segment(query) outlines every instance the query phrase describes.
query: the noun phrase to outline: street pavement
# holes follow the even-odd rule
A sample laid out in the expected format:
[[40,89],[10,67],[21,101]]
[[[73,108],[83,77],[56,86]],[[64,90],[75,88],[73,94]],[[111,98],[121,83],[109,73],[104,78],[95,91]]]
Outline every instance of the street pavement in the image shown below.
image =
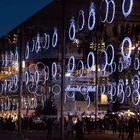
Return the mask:
[[[0,140],[62,140],[60,139],[51,139],[47,137],[47,133],[43,131],[29,131],[24,132],[24,135],[21,135],[16,132],[0,131]],[[92,132],[91,134],[86,134],[84,135],[84,139],[81,138],[81,140],[122,140],[122,138],[119,138],[118,135],[115,134],[114,136],[111,131],[108,131],[104,134],[105,133],[101,134],[96,134]],[[135,134],[134,139],[132,140],[140,140],[140,132],[139,134]],[[124,140],[127,140],[127,135],[125,135]],[[65,140],[73,140],[71,139],[65,138]]]

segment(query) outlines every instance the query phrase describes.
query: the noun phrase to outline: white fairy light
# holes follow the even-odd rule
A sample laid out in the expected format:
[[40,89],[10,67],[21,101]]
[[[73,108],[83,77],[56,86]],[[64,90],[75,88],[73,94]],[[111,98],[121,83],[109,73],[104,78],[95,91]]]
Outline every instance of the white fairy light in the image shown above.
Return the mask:
[[140,66],[140,62],[139,58],[135,58],[134,63],[134,68],[135,70],[139,70]]
[[[82,10],[79,11],[78,20],[78,21],[77,25],[78,23],[77,27],[78,25],[78,29],[79,31],[83,30],[85,24],[85,20],[84,11]],[[80,18],[82,18],[82,24],[80,26]]]
[[101,22],[105,23],[107,21],[109,10],[109,4],[108,0],[103,0],[102,1],[100,8],[102,11],[102,6],[104,1],[105,1],[106,5],[105,17],[104,20],[101,16]]
[[[104,66],[102,63],[100,69],[101,71],[105,71],[106,68],[108,63],[108,58],[107,54],[105,50],[102,50],[100,54],[100,59],[104,59],[105,63]],[[101,55],[104,54],[105,58],[102,58]]]
[[45,33],[44,34],[44,43],[43,48],[48,49],[49,49],[50,45],[50,35]]
[[[87,66],[90,71],[94,71],[95,58],[95,57],[93,52],[89,52],[88,56],[87,57]],[[92,58],[92,62],[90,66],[89,62],[90,56]]]
[[35,52],[38,53],[40,51],[41,47],[40,39],[40,35],[41,34],[37,33],[35,45]]
[[[130,58],[132,50],[132,42],[130,38],[129,37],[125,37],[123,40],[122,44],[121,45],[121,53],[124,59],[127,60],[129,58]],[[129,49],[128,54],[125,54],[124,49],[125,44],[127,41],[129,45]]]
[[112,23],[114,19],[115,15],[115,9],[116,11],[115,2],[112,0],[110,0],[108,4],[110,4],[108,5],[112,4],[113,12],[112,13],[112,17],[109,21],[108,19],[107,17],[107,22],[110,23]]
[[[110,44],[109,44],[106,49],[106,52],[109,57],[110,53],[107,53],[110,48],[112,53],[112,57],[110,61],[111,62],[106,62],[109,64],[107,65],[112,65],[112,64],[114,60],[114,46]],[[108,59],[108,61],[109,61],[109,60]]]
[[132,102],[135,106],[139,104],[140,100],[140,94],[138,90],[134,90],[132,94]]
[[52,47],[56,48],[55,47],[57,46],[58,40],[58,32],[56,27],[54,27],[54,32],[52,38]]
[[29,42],[26,43],[25,54],[25,59],[27,60],[29,57],[30,52],[29,47]]
[[125,17],[129,16],[132,10],[133,4],[133,0],[129,0],[130,2],[128,10],[126,10],[126,1],[129,1],[127,0],[123,0],[122,6],[122,10],[123,14]]
[[75,26],[75,21],[73,16],[70,22],[69,33],[69,38],[72,42],[75,38],[75,29],[76,31]]
[[[90,5],[89,13],[88,20],[88,28],[90,31],[94,29],[96,21],[95,8],[93,1]],[[91,21],[92,18],[92,24],[90,23]]]
[[[68,65],[68,72],[73,73],[75,68],[75,58],[76,57],[72,56],[69,58]],[[72,69],[71,67],[72,64]]]

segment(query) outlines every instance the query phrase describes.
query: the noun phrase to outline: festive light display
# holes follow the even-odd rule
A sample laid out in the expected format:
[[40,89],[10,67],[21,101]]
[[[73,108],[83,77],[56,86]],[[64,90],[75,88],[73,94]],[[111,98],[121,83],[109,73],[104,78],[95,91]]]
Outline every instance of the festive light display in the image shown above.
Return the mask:
[[[121,45],[121,53],[124,59],[127,60],[129,58],[130,58],[132,50],[132,42],[130,38],[129,37],[125,37],[123,40],[122,44]],[[129,45],[129,50],[127,54],[124,52],[125,43],[128,43]]]
[[[45,33],[44,34],[44,43],[43,48],[48,49],[49,49],[50,45],[50,35]],[[57,31],[55,31],[53,35],[53,42],[52,40],[53,44],[54,48],[55,47],[57,43],[57,42],[54,42],[54,40],[55,38],[55,41],[58,41],[56,39],[58,39],[54,37],[57,37]]]
[[[85,11],[81,10],[79,12],[77,23],[78,29],[79,31],[83,30],[85,23],[85,17],[84,12]],[[82,18],[82,23],[79,22],[81,22],[80,18],[81,20]]]
[[[73,73],[75,68],[75,58],[76,57],[72,56],[69,58],[68,64],[67,68],[68,67],[67,71],[71,73]],[[72,68],[71,66],[72,64]]]
[[70,22],[69,33],[69,39],[73,41],[75,38],[75,29],[76,31],[75,26],[75,21],[73,16]]
[[29,47],[29,42],[27,42],[25,52],[25,59],[29,59],[30,50]]
[[55,26],[53,35],[52,40],[52,46],[55,48],[57,46],[58,40],[58,35],[57,28]]
[[[129,16],[132,10],[133,4],[133,0],[123,0],[122,6],[122,10],[123,14],[125,17]],[[127,11],[126,9],[126,1],[130,1],[129,7]]]
[[[88,56],[87,57],[87,66],[90,71],[94,71],[95,57],[93,52],[89,52]],[[91,57],[92,62],[90,65],[90,59]]]
[[91,31],[94,29],[96,21],[95,8],[94,3],[91,3],[90,6],[88,20],[88,29]]

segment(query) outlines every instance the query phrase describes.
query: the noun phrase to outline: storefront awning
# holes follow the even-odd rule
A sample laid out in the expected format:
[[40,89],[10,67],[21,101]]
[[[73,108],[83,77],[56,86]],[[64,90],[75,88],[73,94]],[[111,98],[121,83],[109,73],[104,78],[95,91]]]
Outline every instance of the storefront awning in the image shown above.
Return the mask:
[[12,30],[25,21],[35,14],[43,8],[53,1],[54,0],[0,0],[0,37],[1,37],[5,35]]

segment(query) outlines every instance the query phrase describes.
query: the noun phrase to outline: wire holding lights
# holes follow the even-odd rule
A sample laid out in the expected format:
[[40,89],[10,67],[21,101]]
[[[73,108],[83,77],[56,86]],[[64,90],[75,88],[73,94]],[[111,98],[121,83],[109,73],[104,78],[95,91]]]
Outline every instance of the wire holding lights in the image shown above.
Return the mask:
[[[90,31],[94,29],[96,21],[95,8],[94,4],[95,3],[91,2],[89,11],[88,22],[88,28]],[[91,22],[92,22],[92,23],[91,24]]]
[[[79,31],[83,30],[85,23],[85,17],[84,12],[85,11],[81,10],[80,9],[77,22],[77,26]],[[82,19],[82,23],[80,25],[80,19]]]
[[130,14],[132,10],[133,4],[133,0],[129,0],[130,2],[128,10],[126,10],[126,1],[129,1],[127,0],[123,0],[122,6],[122,10],[124,17],[128,17]]
[[69,38],[72,42],[75,38],[75,29],[76,31],[75,26],[75,21],[73,16],[70,21],[69,34]]
[[54,32],[52,38],[52,47],[56,48],[55,47],[57,46],[58,40],[58,32],[56,27],[54,27]]

